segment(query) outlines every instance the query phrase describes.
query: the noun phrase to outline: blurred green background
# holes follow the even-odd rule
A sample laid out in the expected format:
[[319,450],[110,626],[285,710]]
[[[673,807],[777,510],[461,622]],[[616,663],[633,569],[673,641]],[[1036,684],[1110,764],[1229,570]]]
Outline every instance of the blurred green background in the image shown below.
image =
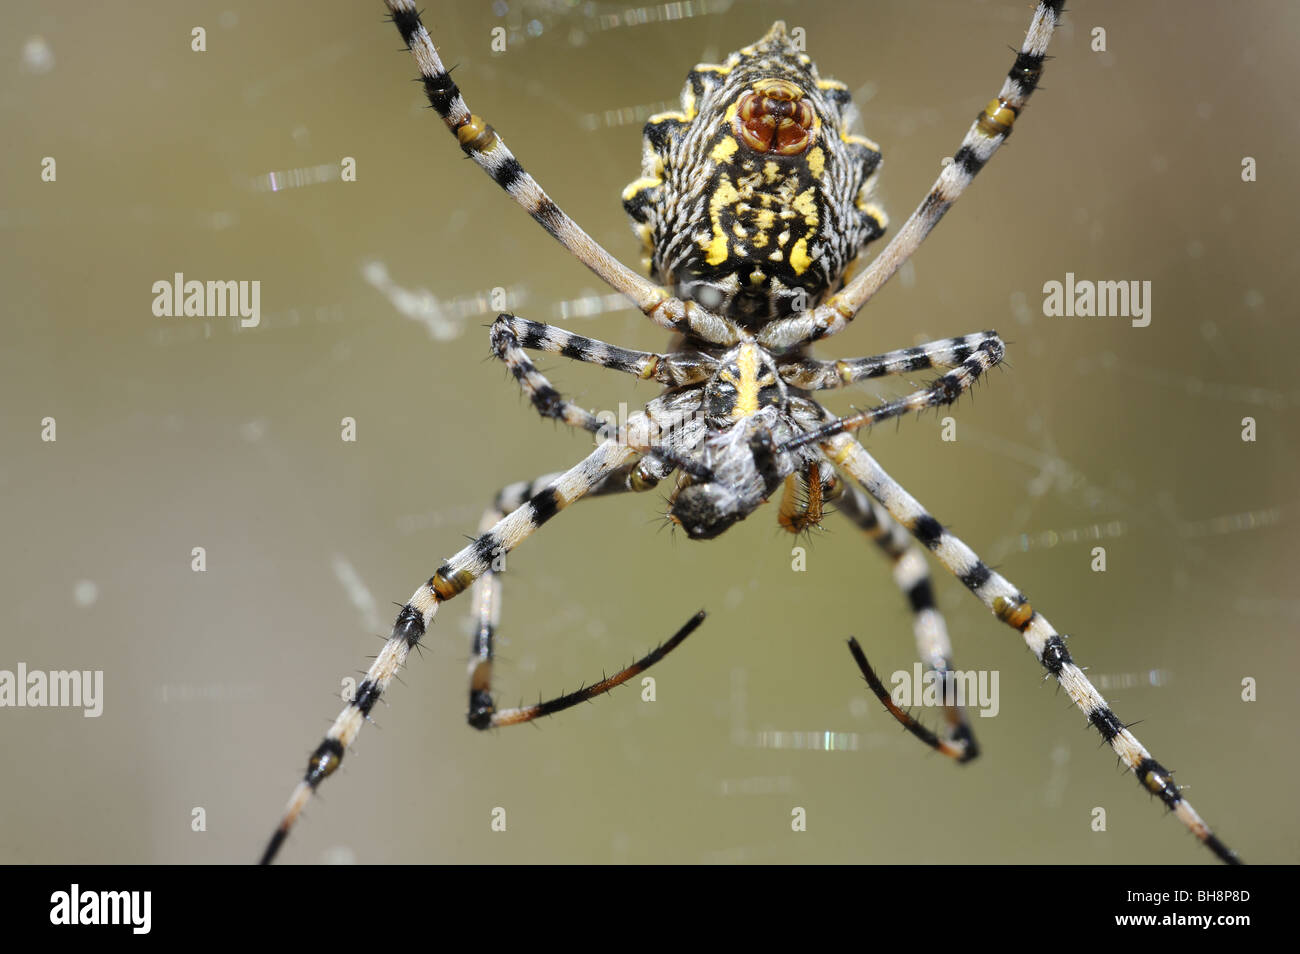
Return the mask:
[[[254,861],[309,753],[338,710],[339,680],[367,664],[399,603],[470,535],[495,488],[576,462],[588,440],[540,420],[487,350],[488,291],[501,286],[518,313],[633,348],[663,348],[664,334],[607,293],[466,160],[423,101],[411,62],[378,2],[6,5],[0,95],[0,267],[8,341],[0,349],[0,491],[4,543],[0,669],[103,669],[106,700],[99,720],[72,710],[0,709],[4,862]],[[925,505],[1031,596],[1156,758],[1177,771],[1191,802],[1248,861],[1296,862],[1297,623],[1295,305],[1294,65],[1300,10],[1284,2],[1228,4],[1073,4],[1039,91],[1009,142],[918,255],[821,356],[863,355],[993,326],[1009,340],[1009,365],[952,410],[959,440],[943,443],[935,414],[870,433],[867,446]],[[657,703],[628,688],[540,725],[481,735],[464,725],[468,598],[445,606],[415,661],[287,844],[284,861],[1207,862],[1211,857],[1124,772],[1016,638],[938,568],[937,587],[962,667],[1000,671],[1000,716],[976,721],[984,756],[957,768],[902,733],[864,689],[843,642],[855,634],[881,670],[911,669],[914,653],[907,610],[877,552],[841,518],[808,542],[808,572],[791,572],[791,545],[770,508],[709,544],[662,532],[661,494],[589,502],[565,513],[511,558],[496,684],[502,704],[554,694],[630,661],[705,606],[709,622],[656,671]],[[898,228],[1003,77],[1031,13],[1026,2],[702,3],[634,7],[599,3],[427,4],[425,18],[468,98],[565,209],[625,262],[639,259],[618,195],[638,173],[644,116],[676,101],[687,70],[758,38],[777,17],[802,28],[822,73],[848,82],[885,157],[879,196]],[[153,317],[151,284],[181,271],[191,278],[261,280],[261,324]],[[1153,322],[1043,317],[1041,286],[1066,277],[1152,281]],[[587,407],[639,406],[656,392],[625,377],[544,357],[539,365]],[[841,410],[894,392],[876,384],[833,399]],[[358,182],[316,172],[355,157]],[[1088,569],[1096,544],[1107,547],[1107,573]],[[808,832],[790,832],[792,807],[807,809]],[[1242,157],[1257,158],[1258,182],[1241,182]],[[57,182],[39,181],[43,156],[56,157]],[[57,418],[57,443],[39,440],[43,417]],[[340,441],[341,418],[357,419],[358,441]],[[193,27],[206,28],[207,53],[189,51]],[[1258,702],[1240,701],[1246,677],[1258,680]],[[1257,442],[1239,439],[1245,416],[1257,420]],[[207,548],[207,572],[190,571],[196,546]],[[507,809],[508,831],[489,829],[496,806]],[[1106,832],[1089,828],[1095,806],[1108,811]],[[508,52],[490,52],[499,25]]]

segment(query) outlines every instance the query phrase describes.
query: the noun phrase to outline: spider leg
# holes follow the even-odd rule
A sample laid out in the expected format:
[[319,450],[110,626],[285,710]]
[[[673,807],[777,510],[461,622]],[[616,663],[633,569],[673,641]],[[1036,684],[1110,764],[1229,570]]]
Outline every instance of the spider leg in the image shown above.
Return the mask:
[[542,417],[558,420],[568,426],[598,434],[609,425],[597,416],[563,397],[537,369],[514,334],[498,320],[491,328],[491,342],[494,355],[504,363]]
[[654,380],[669,387],[698,383],[707,380],[717,367],[717,359],[700,352],[686,351],[663,354],[625,349],[599,340],[579,335],[558,327],[503,313],[498,316],[491,327],[491,338],[494,352],[509,364],[508,353],[529,350],[558,354],[567,358],[630,374],[643,380]]
[[779,370],[782,380],[788,385],[808,391],[835,389],[861,381],[889,375],[903,375],[932,368],[947,369],[959,367],[977,351],[986,346],[1001,352],[1005,347],[995,331],[985,331],[867,357],[826,361],[803,357],[781,363]]
[[987,339],[957,367],[934,380],[929,386],[897,399],[830,421],[804,433],[782,445],[781,450],[792,450],[811,443],[821,443],[835,436],[925,408],[950,404],[966,391],[989,369],[1001,361],[1005,353],[1001,339],[995,335]]
[[521,165],[492,127],[470,111],[458,87],[447,72],[412,0],[385,0],[393,21],[416,60],[427,98],[458,141],[463,151],[565,248],[613,289],[624,295],[654,322],[673,331],[689,332],[705,340],[720,344],[734,344],[743,334],[738,324],[709,312],[693,302],[684,302],[623,265],[565,214]]
[[[504,557],[493,561],[474,586],[474,617],[477,621],[469,666],[469,705],[466,721],[474,728],[486,729],[502,723],[491,694],[491,688],[496,636],[500,623],[501,584],[500,577],[505,571]],[[564,474],[555,472],[530,481],[512,484],[502,489],[482,517],[479,528],[481,534],[490,532],[504,517],[553,485]],[[591,497],[651,489],[657,482],[653,477],[645,479],[645,467],[626,465],[609,474],[584,496]]]
[[910,733],[931,748],[960,762],[966,762],[977,756],[978,750],[971,737],[969,746],[964,746],[942,739],[915,719],[893,701],[889,691],[871,666],[856,639],[851,637],[848,642],[851,652],[869,686],[888,711]]
[[823,480],[822,466],[815,460],[810,462],[803,472],[792,473],[785,480],[778,512],[778,522],[782,528],[793,534],[799,534],[819,525],[823,517],[825,502],[835,496],[840,489],[833,472],[827,475],[828,480]]
[[567,709],[607,692],[631,679],[659,661],[679,645],[704,621],[706,614],[702,609],[689,620],[667,641],[623,670],[579,690],[531,706],[502,710],[492,716],[490,726],[494,727],[520,724]]
[[[929,573],[923,554],[900,525],[878,504],[855,487],[846,487],[837,508],[863,530],[892,562],[895,582],[907,598],[913,614],[913,629],[919,657],[930,670],[938,674],[946,689],[953,684],[952,648],[944,619],[936,606]],[[948,727],[947,739],[939,739],[894,704],[887,689],[871,669],[854,639],[850,644],[855,658],[876,695],[905,727],[928,745],[960,762],[970,761],[979,755],[979,750],[962,706],[947,701],[954,698],[945,690],[944,717]]]
[[843,433],[821,443],[822,449],[835,464],[856,479],[893,517],[935,555],[999,620],[1021,633],[1028,647],[1148,792],[1157,796],[1216,857],[1227,863],[1240,863],[1236,854],[1221,841],[1182,796],[1169,771],[1160,764],[1119,719],[1068,652],[1063,638],[1009,581],[986,565],[965,543],[950,533],[886,472],[859,443]]
[[1037,86],[1048,46],[1065,0],[1039,0],[1026,37],[996,99],[990,102],[981,112],[922,202],[880,254],[841,290],[815,309],[767,324],[757,336],[759,344],[771,350],[786,350],[840,332],[919,246],[1011,132],[1012,126]]
[[354,694],[309,758],[306,772],[289,799],[280,822],[262,856],[262,864],[272,861],[299,815],[321,782],[338,768],[349,745],[353,742],[373,707],[433,621],[439,606],[465,590],[492,568],[493,561],[512,550],[558,512],[588,493],[641,453],[634,445],[644,437],[645,416],[636,414],[616,438],[603,442],[590,454],[444,563],[401,609],[389,637]]

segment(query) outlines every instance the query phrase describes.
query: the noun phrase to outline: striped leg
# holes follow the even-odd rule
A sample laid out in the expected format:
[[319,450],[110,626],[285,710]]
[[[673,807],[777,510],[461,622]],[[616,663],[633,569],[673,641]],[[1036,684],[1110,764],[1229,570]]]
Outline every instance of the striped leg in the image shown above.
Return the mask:
[[[837,508],[868,535],[893,565],[894,580],[907,599],[913,614],[913,629],[919,656],[923,664],[938,675],[946,688],[953,685],[952,649],[944,618],[937,608],[927,565],[922,553],[905,531],[872,499],[855,487],[845,487]],[[859,648],[853,653],[873,690],[893,715],[912,732],[933,748],[963,763],[978,756],[979,750],[962,705],[944,705],[944,717],[948,727],[946,739],[940,739],[927,731],[895,706],[887,690],[873,672]],[[955,697],[945,691],[945,700]]]
[[925,408],[951,404],[966,391],[989,369],[1000,362],[1004,356],[1004,349],[1000,338],[995,335],[987,339],[956,368],[939,377],[927,387],[895,400],[828,422],[785,443],[781,449],[790,450],[813,443],[821,443],[833,437]]
[[830,390],[866,380],[891,375],[903,375],[932,368],[945,369],[957,368],[982,348],[989,347],[1001,353],[1006,349],[995,331],[985,331],[867,357],[826,361],[802,357],[785,363],[778,369],[785,384],[809,391]]
[[[304,777],[291,795],[279,825],[261,857],[264,864],[272,861],[299,815],[321,782],[338,768],[349,745],[353,742],[373,707],[433,621],[439,605],[462,592],[491,569],[494,560],[511,551],[557,512],[601,485],[604,480],[639,455],[623,433],[620,438],[602,443],[588,456],[445,562],[398,613],[390,636],[359,685],[351,702],[345,707],[310,757]],[[629,429],[643,425],[636,417],[629,422]]]
[[569,426],[596,434],[608,426],[594,414],[564,398],[537,369],[508,327],[502,325],[499,318],[493,325],[491,331],[491,342],[494,355],[504,362],[535,408],[542,417],[558,420]]
[[1239,859],[1212,831],[1180,793],[1169,771],[1159,764],[1114,713],[1068,652],[1063,638],[1009,581],[987,566],[965,543],[952,535],[888,474],[860,444],[845,434],[822,443],[822,449],[834,463],[857,480],[952,573],[1003,622],[1020,632],[1029,648],[1149,793],[1156,795],[1222,862],[1239,864]]
[[1013,124],[1037,86],[1049,43],[1065,0],[1039,0],[1026,37],[996,99],[981,111],[957,150],[917,209],[885,248],[868,266],[839,292],[813,310],[768,324],[757,337],[759,344],[770,350],[784,350],[840,332],[919,246],[1011,132]]
[[[477,621],[469,665],[469,704],[467,720],[473,728],[486,729],[501,724],[491,693],[492,674],[495,651],[495,638],[500,624],[501,576],[505,571],[504,559],[493,561],[474,587],[474,616]],[[489,533],[503,518],[546,490],[562,477],[563,473],[551,473],[533,480],[512,484],[500,490],[480,521],[479,534]],[[611,473],[584,496],[591,497],[652,488],[654,483],[643,484],[632,478],[633,466],[626,466]]]
[[450,78],[420,17],[414,0],[385,0],[393,20],[417,63],[427,98],[459,142],[463,151],[565,248],[613,289],[624,295],[652,320],[671,331],[688,332],[713,343],[733,344],[743,336],[738,324],[710,313],[693,302],[683,302],[623,265],[566,215],[520,164],[492,127],[470,111],[456,83]]
[[503,313],[498,316],[490,329],[493,351],[510,365],[509,354],[529,350],[558,354],[571,359],[634,375],[643,380],[654,380],[664,385],[675,386],[698,383],[708,379],[716,369],[717,359],[696,351],[663,354],[630,350],[570,332],[558,327]]
[[[842,497],[838,508],[863,530],[892,562],[895,582],[906,596],[914,614],[913,628],[919,656],[924,664],[939,675],[947,686],[953,679],[951,645],[944,620],[936,605],[927,565],[922,554],[901,527],[877,503],[857,489],[849,486]],[[948,738],[942,741],[932,736],[928,740],[909,724],[913,722],[905,713],[900,714],[877,679],[873,689],[895,716],[932,747],[962,762],[973,760],[980,753],[962,707],[954,704],[944,706],[944,718],[948,725]],[[870,684],[873,675],[867,666],[863,671]]]

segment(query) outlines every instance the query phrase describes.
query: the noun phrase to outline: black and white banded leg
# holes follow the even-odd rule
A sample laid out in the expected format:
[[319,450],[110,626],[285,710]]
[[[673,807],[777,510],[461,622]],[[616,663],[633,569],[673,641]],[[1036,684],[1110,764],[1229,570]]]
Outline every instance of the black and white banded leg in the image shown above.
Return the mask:
[[1037,85],[1050,41],[1064,5],[1064,0],[1039,0],[1026,37],[996,98],[984,107],[922,202],[880,254],[840,291],[811,311],[769,323],[757,334],[758,343],[769,350],[784,351],[840,332],[922,243],[924,239],[1006,139]]
[[823,442],[833,437],[926,408],[951,404],[974,385],[983,374],[1002,360],[1005,352],[1000,338],[995,335],[987,339],[955,368],[936,379],[928,386],[897,399],[839,418],[832,418],[783,444],[781,450],[791,450],[810,444]]
[[569,359],[633,375],[642,380],[653,380],[667,386],[680,386],[704,382],[716,371],[717,359],[701,352],[679,351],[668,354],[630,350],[571,332],[558,327],[504,313],[497,316],[490,330],[493,352],[513,368],[522,352],[528,350],[557,354]]
[[779,364],[779,372],[785,384],[808,391],[830,390],[875,378],[909,374],[929,369],[947,370],[957,368],[983,348],[1001,354],[1006,349],[996,331],[984,331],[866,357],[834,360],[821,360],[803,357]]
[[427,98],[457,139],[461,149],[555,239],[608,285],[625,296],[654,322],[672,331],[691,333],[706,341],[727,345],[738,342],[744,334],[737,323],[701,308],[698,304],[670,296],[665,290],[627,268],[577,225],[548,195],[523,167],[491,126],[470,111],[459,88],[447,72],[412,0],[385,0],[392,19],[416,61]]
[[[913,628],[918,654],[923,665],[937,674],[946,689],[953,684],[952,649],[945,621],[936,604],[929,571],[923,554],[905,530],[877,503],[856,487],[846,486],[838,502],[838,510],[862,529],[892,563],[894,580],[907,599],[913,615]],[[907,714],[895,706],[888,691],[866,661],[859,647],[853,652],[874,692],[902,724],[934,749],[960,762],[966,762],[978,757],[979,750],[963,706],[955,704],[954,697],[945,691],[944,718],[948,726],[944,739],[929,733]]]
[[1032,652],[1147,791],[1157,796],[1201,842],[1225,863],[1240,863],[1238,857],[1213,832],[1181,794],[1169,771],[1159,764],[1116,715],[1070,655],[1063,638],[1008,580],[986,565],[965,543],[949,532],[876,462],[864,447],[849,436],[842,433],[820,444],[823,450],[838,467],[856,480],[903,526],[1003,622],[1020,633]]
[[[503,554],[493,561],[474,586],[474,618],[476,623],[469,665],[469,705],[467,719],[469,725],[480,730],[521,723],[557,712],[610,690],[647,668],[674,648],[703,620],[703,612],[665,644],[624,670],[575,692],[528,707],[498,710],[491,695],[496,636],[500,626],[501,578],[506,568]],[[480,522],[480,533],[488,533],[503,517],[545,491],[564,475],[555,472],[533,480],[509,485],[499,492]],[[654,483],[643,483],[633,477],[636,472],[633,464],[614,471],[586,494],[586,498],[650,489]]]
[[644,434],[646,421],[638,414],[616,438],[602,443],[583,460],[568,470],[441,565],[425,584],[418,588],[396,617],[392,632],[348,703],[309,758],[305,774],[291,795],[280,823],[263,853],[262,864],[271,862],[307,803],[322,781],[336,770],[373,708],[434,620],[438,607],[467,589],[492,568],[493,561],[508,553],[564,508],[602,484],[609,475],[632,463],[640,454],[634,433]]
[[542,418],[557,420],[573,428],[597,434],[608,426],[596,415],[565,398],[535,366],[513,334],[498,321],[491,328],[491,342],[494,355],[504,363]]

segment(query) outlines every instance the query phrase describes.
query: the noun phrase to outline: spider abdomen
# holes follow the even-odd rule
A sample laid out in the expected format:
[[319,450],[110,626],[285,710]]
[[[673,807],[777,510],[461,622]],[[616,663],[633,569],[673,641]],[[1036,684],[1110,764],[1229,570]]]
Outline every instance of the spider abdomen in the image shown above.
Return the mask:
[[796,48],[779,20],[761,40],[732,54],[723,65],[700,64],[690,73],[682,95],[682,111],[652,116],[645,127],[642,177],[624,190],[624,205],[644,243],[649,274],[678,295],[751,327],[806,310],[840,286],[846,269],[867,243],[885,232],[886,217],[869,199],[881,155],[874,143],[850,131],[857,117],[846,86],[820,78],[809,57]]

